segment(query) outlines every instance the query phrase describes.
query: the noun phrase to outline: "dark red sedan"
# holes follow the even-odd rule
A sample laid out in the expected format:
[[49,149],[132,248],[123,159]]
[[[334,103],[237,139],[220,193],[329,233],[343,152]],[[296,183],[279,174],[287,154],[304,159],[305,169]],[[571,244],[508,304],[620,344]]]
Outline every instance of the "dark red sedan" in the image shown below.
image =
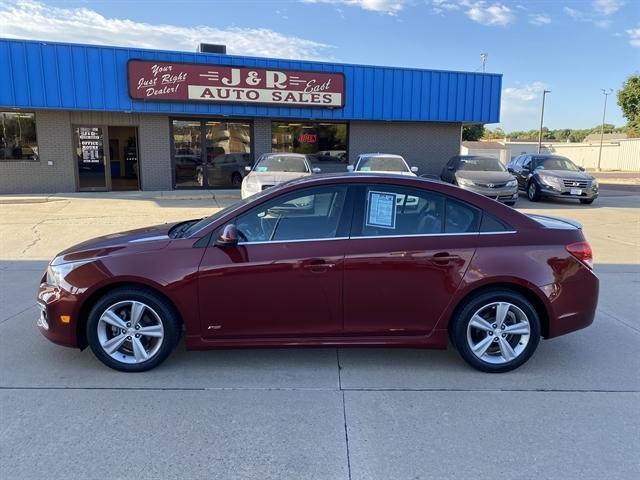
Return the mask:
[[81,349],[89,345],[102,363],[122,371],[143,371],[162,363],[177,344],[184,330],[188,349],[293,346],[392,346],[446,348],[449,340],[471,366],[487,372],[504,372],[522,365],[534,352],[541,337],[552,338],[592,324],[598,299],[598,280],[592,270],[592,252],[578,224],[563,219],[524,215],[497,202],[444,183],[395,175],[350,174],[306,177],[269,189],[206,218],[105,236],[68,249],[54,258],[42,280],[38,296],[41,313],[38,325],[43,334],[53,342]]

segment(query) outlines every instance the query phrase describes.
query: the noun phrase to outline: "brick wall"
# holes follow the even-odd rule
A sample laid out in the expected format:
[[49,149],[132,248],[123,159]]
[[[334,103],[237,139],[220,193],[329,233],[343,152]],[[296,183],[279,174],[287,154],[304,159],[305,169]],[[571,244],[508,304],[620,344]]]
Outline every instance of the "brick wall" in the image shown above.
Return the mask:
[[44,193],[67,192],[75,191],[75,177],[73,160],[72,134],[68,111],[37,111],[36,116],[36,132],[39,155],[39,161],[35,162],[13,161],[0,161],[0,193]]
[[457,123],[363,122],[351,122],[349,129],[349,162],[354,163],[359,154],[380,152],[400,154],[406,159],[409,165],[419,167],[419,174],[432,174],[439,175],[443,166],[450,157],[460,153],[461,133],[461,124]]
[[271,123],[271,119],[260,118],[256,118],[253,123],[254,124],[253,139],[254,159],[257,160],[259,156],[265,153],[270,153],[272,148]]
[[141,116],[139,126],[139,139],[140,161],[141,168],[140,173],[141,188],[144,190],[169,190],[173,188],[173,177],[170,146],[171,142],[170,135],[170,125],[168,117],[164,116]]

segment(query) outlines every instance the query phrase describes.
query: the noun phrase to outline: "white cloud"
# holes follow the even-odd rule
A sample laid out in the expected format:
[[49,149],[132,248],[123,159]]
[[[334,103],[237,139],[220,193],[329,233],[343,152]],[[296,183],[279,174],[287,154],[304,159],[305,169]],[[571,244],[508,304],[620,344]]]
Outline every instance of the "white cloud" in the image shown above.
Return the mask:
[[490,26],[502,26],[507,25],[515,21],[515,16],[510,8],[500,3],[495,3],[487,6],[486,2],[480,1],[470,5],[466,13],[469,18],[478,23]]
[[542,91],[549,86],[539,81],[535,81],[528,84],[512,86],[502,89],[501,108],[501,125],[509,125],[509,129],[533,129],[539,114]]
[[126,46],[175,50],[195,51],[197,45],[201,42],[226,44],[229,54],[244,54],[248,55],[311,59],[327,58],[327,52],[331,47],[325,44],[293,36],[284,35],[266,28],[217,28],[205,26],[185,27],[166,24],[154,24],[138,22],[123,18],[108,18],[89,8],[62,8],[50,6],[40,2],[25,0],[12,4],[0,3],[0,30],[4,37]]
[[357,7],[365,10],[388,14],[389,15],[397,15],[409,2],[409,0],[300,0],[304,3],[319,3],[340,6],[346,6]]
[[547,15],[543,14],[530,14],[529,17],[529,23],[530,23],[537,26],[547,25],[551,23],[552,22],[551,18]]
[[626,30],[626,34],[628,35],[629,43],[632,47],[640,48],[640,27]]
[[606,16],[611,15],[618,11],[625,3],[623,0],[594,0],[593,5],[594,10],[598,13]]

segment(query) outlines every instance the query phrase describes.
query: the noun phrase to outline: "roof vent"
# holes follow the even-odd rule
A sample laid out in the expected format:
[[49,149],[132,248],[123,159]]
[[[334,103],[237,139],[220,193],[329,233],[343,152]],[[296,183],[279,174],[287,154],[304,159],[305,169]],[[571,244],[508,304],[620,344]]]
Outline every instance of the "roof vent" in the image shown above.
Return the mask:
[[216,44],[200,43],[197,49],[197,53],[209,53],[222,54],[226,54],[226,45]]

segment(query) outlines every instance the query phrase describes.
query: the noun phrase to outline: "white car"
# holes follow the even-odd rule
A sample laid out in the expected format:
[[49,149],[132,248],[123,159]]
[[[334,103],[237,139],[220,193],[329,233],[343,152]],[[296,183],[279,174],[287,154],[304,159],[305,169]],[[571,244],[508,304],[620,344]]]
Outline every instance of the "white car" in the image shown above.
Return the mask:
[[260,192],[268,188],[287,181],[320,172],[319,168],[312,168],[306,155],[293,153],[268,153],[262,155],[258,160],[253,167],[244,167],[249,173],[244,177],[241,187],[241,197],[243,199]]
[[414,166],[410,167],[402,156],[394,154],[376,153],[368,153],[359,155],[355,165],[350,165],[346,168],[352,172],[380,172],[391,173],[408,176],[415,176],[419,168]]

